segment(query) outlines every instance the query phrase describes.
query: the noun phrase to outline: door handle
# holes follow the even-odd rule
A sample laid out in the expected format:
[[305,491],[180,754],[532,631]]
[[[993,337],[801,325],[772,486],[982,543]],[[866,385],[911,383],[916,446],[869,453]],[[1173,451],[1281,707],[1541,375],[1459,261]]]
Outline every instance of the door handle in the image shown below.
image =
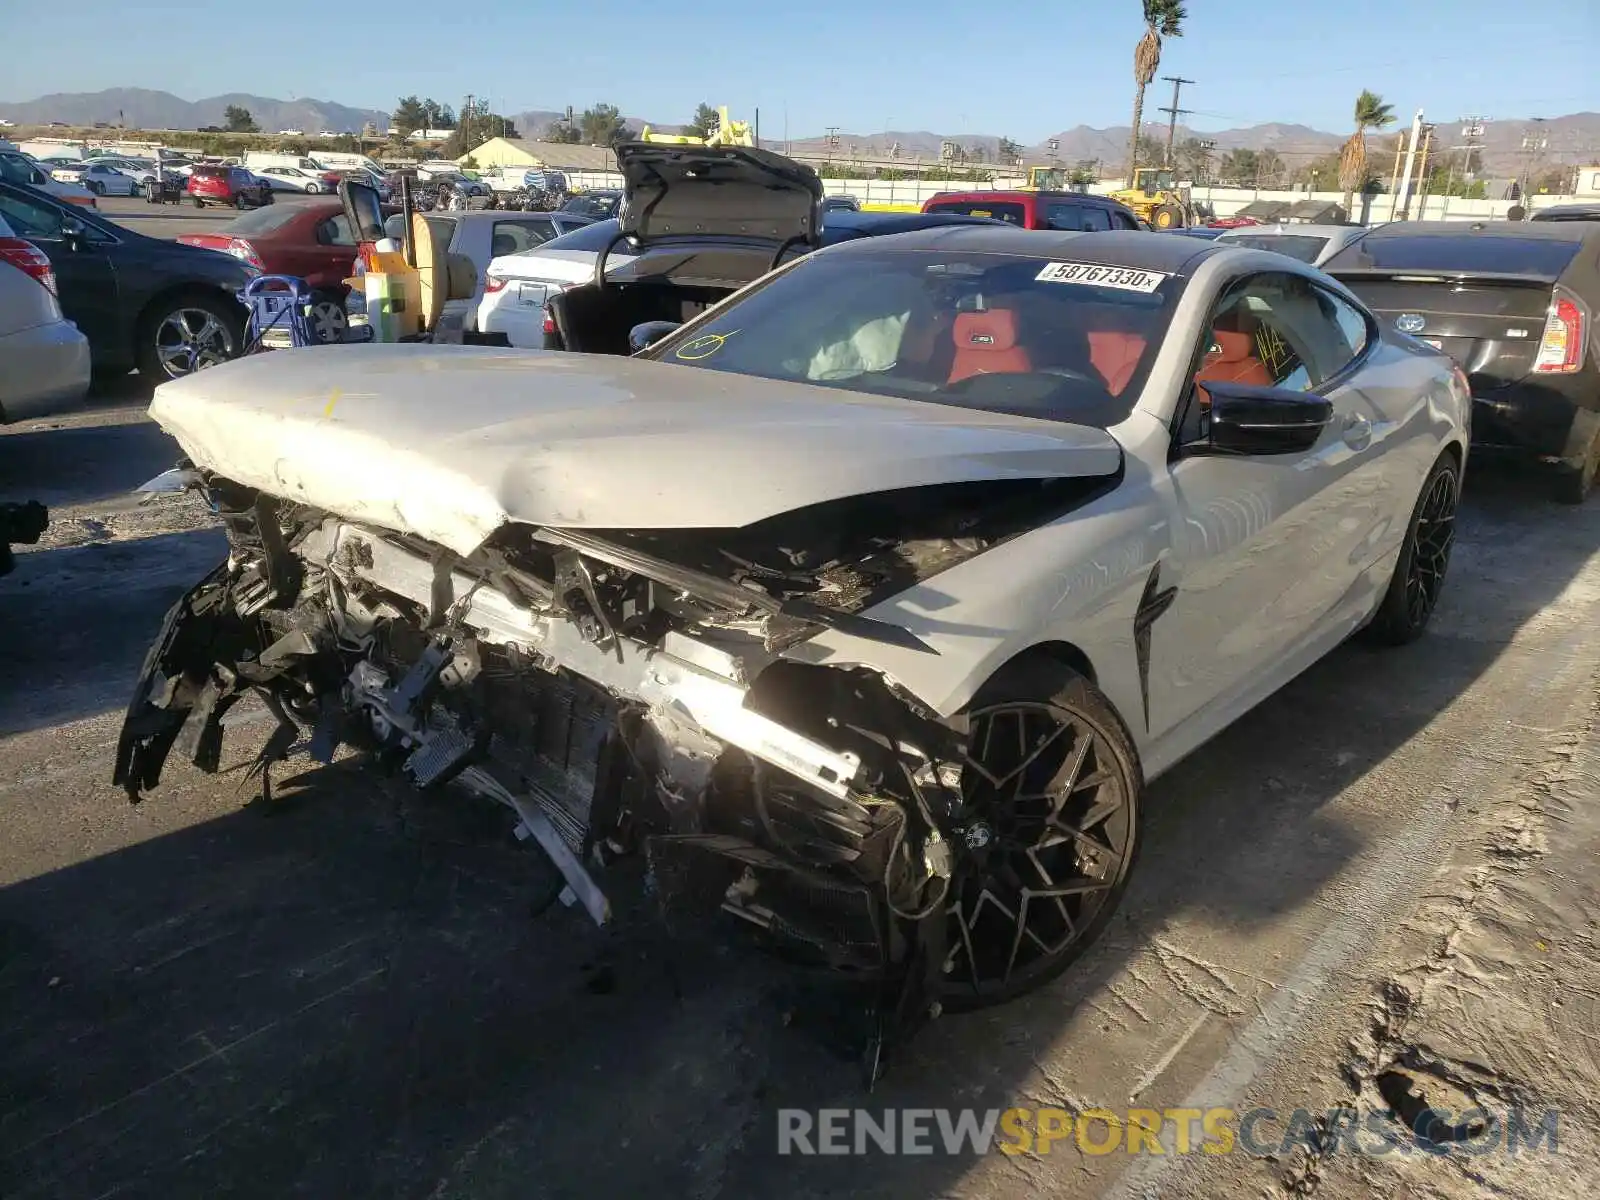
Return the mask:
[[1362,450],[1371,443],[1372,429],[1372,424],[1366,417],[1359,415],[1353,415],[1347,419],[1344,425],[1342,435],[1345,442],[1349,447],[1355,450]]

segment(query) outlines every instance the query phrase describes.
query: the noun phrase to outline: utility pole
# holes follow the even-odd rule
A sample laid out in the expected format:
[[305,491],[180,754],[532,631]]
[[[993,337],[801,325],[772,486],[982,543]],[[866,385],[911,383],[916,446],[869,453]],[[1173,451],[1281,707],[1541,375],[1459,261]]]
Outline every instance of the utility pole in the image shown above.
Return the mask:
[[1162,77],[1164,81],[1173,82],[1173,94],[1171,106],[1160,110],[1169,114],[1169,128],[1165,146],[1164,167],[1170,170],[1174,167],[1173,154],[1176,127],[1179,115],[1187,115],[1192,111],[1179,108],[1180,88],[1186,84],[1192,84],[1197,82],[1184,77]]
[[1404,172],[1391,209],[1391,219],[1407,220],[1412,184],[1412,176],[1422,132],[1423,110],[1418,109],[1413,119],[1404,166]]
[[1417,174],[1418,186],[1417,190],[1418,220],[1426,220],[1429,181],[1429,166],[1431,146],[1436,126],[1429,124],[1424,126],[1424,137]]
[[[1462,143],[1451,147],[1453,151],[1464,151],[1462,165],[1463,181],[1468,191],[1474,178],[1473,163],[1473,154],[1481,150],[1486,126],[1492,118],[1476,115],[1460,118]],[[1455,170],[1455,164],[1452,159],[1446,192],[1453,193]]]
[[1525,204],[1528,184],[1534,161],[1548,147],[1548,139],[1543,130],[1544,118],[1534,118],[1530,121],[1534,128],[1522,138],[1522,147],[1525,157],[1523,169],[1518,188],[1518,202]]

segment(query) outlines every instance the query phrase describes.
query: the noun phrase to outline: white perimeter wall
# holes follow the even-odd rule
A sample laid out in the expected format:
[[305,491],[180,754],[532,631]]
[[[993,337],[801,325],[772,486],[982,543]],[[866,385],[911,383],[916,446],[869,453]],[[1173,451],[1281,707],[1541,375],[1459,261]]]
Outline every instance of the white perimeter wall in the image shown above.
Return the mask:
[[[938,182],[824,179],[824,187],[827,194],[849,194],[869,205],[884,204],[918,206],[939,192],[989,188],[1003,190],[1023,185],[1026,178],[999,178],[991,185]],[[1298,202],[1311,199],[1343,204],[1343,192],[1242,189],[1198,186],[1190,190],[1195,202],[1211,205],[1218,216],[1229,216],[1254,200]],[[1468,200],[1455,197],[1429,196],[1421,209],[1414,199],[1411,206],[1412,219],[1455,220],[1503,218],[1515,201]],[[611,172],[565,171],[571,185],[581,188],[621,188],[621,175]],[[1365,223],[1381,223],[1390,220],[1393,195],[1370,196],[1370,208],[1365,214]],[[1541,195],[1527,201],[1532,211],[1550,205],[1573,202],[1578,197]],[[1104,183],[1088,187],[1091,193],[1104,194],[1117,190],[1120,184]],[[1357,197],[1352,219],[1362,221],[1363,198]]]

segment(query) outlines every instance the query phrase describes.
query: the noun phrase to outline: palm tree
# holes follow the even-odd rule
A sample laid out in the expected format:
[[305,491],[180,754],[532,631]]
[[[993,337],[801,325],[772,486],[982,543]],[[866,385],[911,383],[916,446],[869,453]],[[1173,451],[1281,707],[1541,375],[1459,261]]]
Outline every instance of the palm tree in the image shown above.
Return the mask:
[[1132,187],[1135,181],[1145,89],[1154,78],[1159,67],[1163,37],[1181,37],[1183,22],[1187,15],[1181,0],[1140,0],[1147,29],[1136,46],[1134,58],[1134,74],[1136,85],[1130,140],[1128,186]]
[[1344,207],[1347,214],[1352,212],[1353,197],[1356,190],[1364,187],[1367,177],[1367,157],[1364,133],[1369,129],[1381,129],[1394,123],[1395,119],[1391,105],[1384,102],[1381,96],[1363,88],[1354,105],[1355,132],[1342,146],[1339,162],[1339,182],[1344,191]]

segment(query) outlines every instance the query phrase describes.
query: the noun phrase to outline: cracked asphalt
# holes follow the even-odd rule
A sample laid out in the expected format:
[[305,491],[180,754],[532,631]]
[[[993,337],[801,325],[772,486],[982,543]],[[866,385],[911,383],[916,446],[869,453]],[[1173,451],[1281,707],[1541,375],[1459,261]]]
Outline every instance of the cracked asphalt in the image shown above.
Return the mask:
[[[55,525],[0,587],[0,1195],[12,1200],[171,1197],[868,1197],[1585,1197],[1600,1194],[1600,882],[1596,700],[1600,669],[1600,502],[1578,511],[1548,503],[1540,477],[1474,461],[1445,601],[1427,638],[1399,652],[1344,647],[1152,786],[1136,879],[1102,943],[1055,985],[1003,1009],[935,1021],[870,1097],[834,1041],[837,992],[728,945],[667,943],[623,883],[623,920],[602,936],[561,905],[539,914],[550,879],[487,805],[450,795],[418,799],[346,764],[282,772],[264,803],[238,770],[266,730],[248,716],[230,729],[229,772],[210,778],[174,764],[162,788],[135,809],[110,787],[111,752],[130,679],[166,605],[216,558],[222,541],[202,510],[184,501],[138,506],[128,492],[176,457],[131,386],[120,386],[68,421],[0,430],[0,496],[50,502]],[[1280,1140],[1296,1108],[1318,1117],[1301,1144],[1271,1154],[1089,1153],[1067,1138],[1042,1155],[779,1157],[777,1109],[853,1107],[1271,1108],[1257,1139]],[[1391,1107],[1557,1111],[1557,1153],[1433,1153],[1404,1136],[1383,1156],[1349,1154],[1324,1113]]]

